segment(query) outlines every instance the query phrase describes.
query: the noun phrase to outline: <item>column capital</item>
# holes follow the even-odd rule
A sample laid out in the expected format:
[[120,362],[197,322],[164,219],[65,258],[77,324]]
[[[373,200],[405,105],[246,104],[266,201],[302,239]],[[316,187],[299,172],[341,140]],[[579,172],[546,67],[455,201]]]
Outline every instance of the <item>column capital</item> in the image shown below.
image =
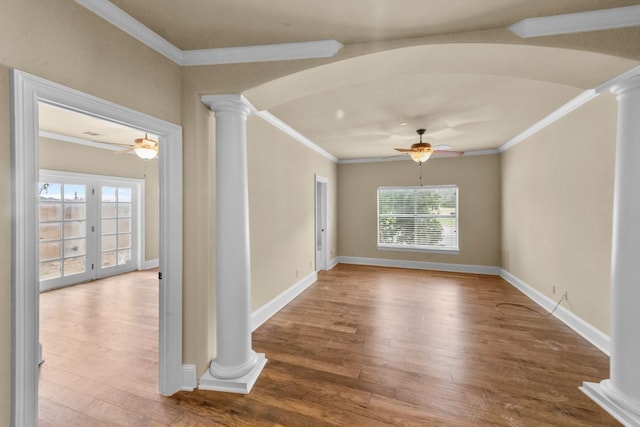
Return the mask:
[[225,94],[221,95],[205,95],[201,96],[201,100],[209,109],[215,113],[224,111],[240,113],[246,116],[257,111],[249,101],[241,94]]
[[630,91],[640,90],[640,70],[639,72],[635,73],[621,81],[617,82],[609,88],[614,95],[619,96],[626,93]]

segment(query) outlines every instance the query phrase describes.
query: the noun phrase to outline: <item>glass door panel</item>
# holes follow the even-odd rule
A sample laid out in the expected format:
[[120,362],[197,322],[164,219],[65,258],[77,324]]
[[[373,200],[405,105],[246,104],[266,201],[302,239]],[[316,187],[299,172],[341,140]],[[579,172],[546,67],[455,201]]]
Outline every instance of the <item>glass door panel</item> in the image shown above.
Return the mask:
[[101,267],[104,268],[125,265],[132,262],[132,188],[125,186],[103,186],[101,190],[102,197],[101,250]]
[[39,186],[39,270],[41,290],[45,290],[129,271],[136,269],[140,252],[141,233],[139,221],[140,213],[139,202],[142,188],[140,180],[51,171],[41,171]]

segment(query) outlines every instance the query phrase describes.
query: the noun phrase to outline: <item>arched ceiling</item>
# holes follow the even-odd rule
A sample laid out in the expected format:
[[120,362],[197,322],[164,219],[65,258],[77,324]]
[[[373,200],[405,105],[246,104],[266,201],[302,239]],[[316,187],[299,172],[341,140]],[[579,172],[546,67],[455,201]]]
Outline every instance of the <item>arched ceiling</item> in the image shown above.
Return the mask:
[[[329,58],[277,62],[262,58],[256,63],[184,67],[184,86],[200,94],[242,92],[259,110],[266,110],[341,160],[394,155],[393,147],[405,147],[416,141],[415,129],[427,127],[427,141],[465,151],[497,148],[584,91],[593,88],[640,64],[640,25],[617,28],[614,24],[603,30],[522,39],[507,28],[523,19],[640,5],[640,0],[270,0],[153,0],[75,0],[95,11],[119,7],[127,16],[118,18],[128,25],[133,21],[156,34],[150,47],[163,38],[161,53],[181,64],[180,56],[198,49],[227,48],[332,39],[345,45],[339,53]],[[172,54],[163,53],[167,43]]]
[[461,44],[439,44],[408,47],[351,58],[297,73],[259,86],[244,93],[258,110],[266,109],[339,159],[393,156],[395,147],[407,147],[417,140],[415,129],[427,128],[426,140],[435,145],[445,144],[459,151],[495,149],[585,90],[595,87],[637,65],[636,61],[583,51],[523,45],[465,43]]

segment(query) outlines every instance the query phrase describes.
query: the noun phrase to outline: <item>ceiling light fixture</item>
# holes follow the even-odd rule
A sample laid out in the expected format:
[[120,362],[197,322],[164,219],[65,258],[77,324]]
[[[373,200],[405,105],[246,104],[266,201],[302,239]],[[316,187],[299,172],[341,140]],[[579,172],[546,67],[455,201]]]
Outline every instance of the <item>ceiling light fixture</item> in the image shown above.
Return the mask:
[[137,138],[135,141],[135,146],[133,150],[138,157],[145,160],[150,160],[154,158],[158,155],[158,145],[157,141],[148,138],[146,133],[144,138]]
[[420,138],[419,142],[411,145],[411,149],[396,148],[397,151],[409,153],[411,159],[418,163],[422,163],[428,160],[434,151],[430,143],[422,142],[422,136],[427,130],[422,128],[416,131]]
[[134,151],[138,157],[139,157],[145,160],[149,160],[154,158],[156,157],[158,153],[156,150],[149,148],[135,148]]

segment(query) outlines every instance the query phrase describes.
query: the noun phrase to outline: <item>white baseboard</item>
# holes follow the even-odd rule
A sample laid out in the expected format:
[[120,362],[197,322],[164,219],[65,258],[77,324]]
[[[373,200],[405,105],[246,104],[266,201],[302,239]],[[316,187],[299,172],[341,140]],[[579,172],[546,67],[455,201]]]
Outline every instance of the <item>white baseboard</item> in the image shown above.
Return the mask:
[[[581,318],[562,306],[558,306],[553,315],[564,323],[608,356],[610,355],[610,338],[605,334]],[[513,275],[505,269],[500,269],[500,276],[527,296],[547,311],[551,312],[557,303],[531,286],[521,280]]]
[[428,262],[387,259],[374,258],[339,256],[337,261],[340,263],[376,266],[416,269],[442,271],[479,274],[500,275],[500,268],[493,266],[472,265]]
[[251,319],[252,331],[254,331],[276,313],[317,280],[317,274],[315,271],[299,281],[267,303],[252,313]]
[[339,262],[339,257],[335,257],[329,261],[328,270],[330,270],[337,266]]
[[183,364],[182,367],[182,385],[181,390],[186,391],[194,391],[197,386],[197,374],[196,365],[192,364]]
[[150,260],[147,260],[143,261],[142,269],[145,270],[146,270],[159,267],[159,259],[154,259]]
[[[629,408],[620,406],[619,402],[613,401],[610,394],[612,389],[607,385],[610,384],[610,380],[605,380],[599,383],[587,382],[583,382],[583,386],[578,388],[584,393],[626,427],[640,427],[640,416]],[[606,391],[608,388],[609,392]]]

